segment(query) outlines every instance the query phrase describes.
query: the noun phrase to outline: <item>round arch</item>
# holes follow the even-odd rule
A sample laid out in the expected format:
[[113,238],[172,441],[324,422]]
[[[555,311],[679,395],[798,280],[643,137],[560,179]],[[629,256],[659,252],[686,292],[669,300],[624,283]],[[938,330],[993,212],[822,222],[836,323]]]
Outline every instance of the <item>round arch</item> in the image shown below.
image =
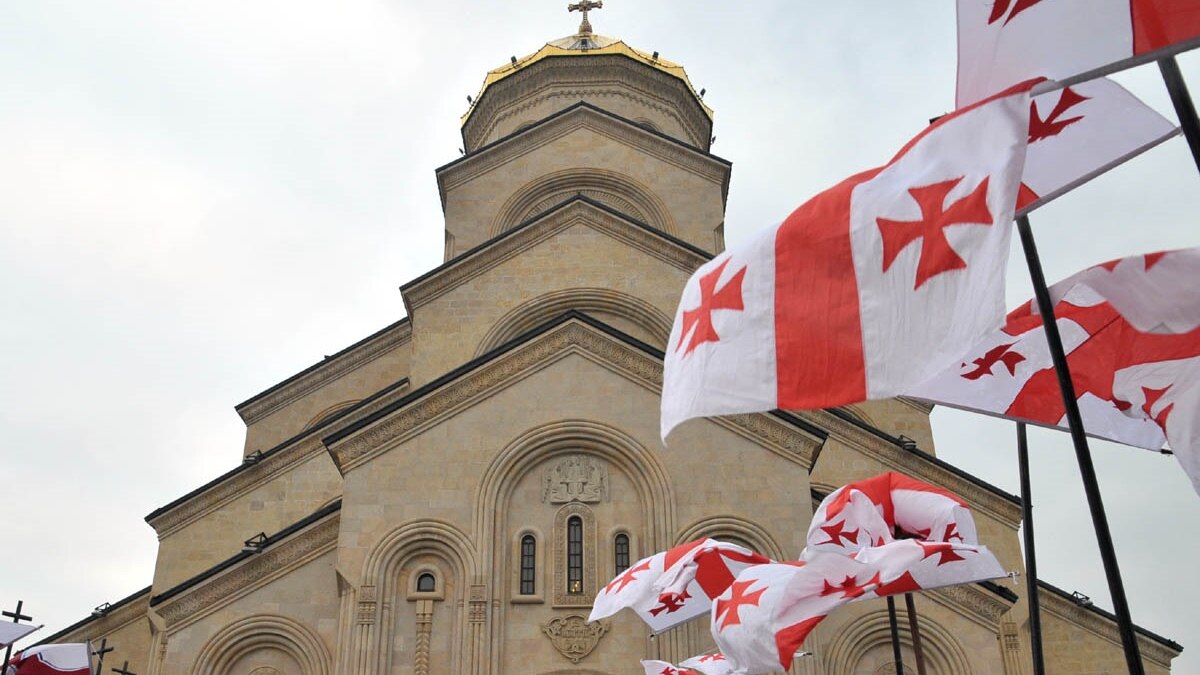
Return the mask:
[[509,311],[494,324],[481,341],[475,353],[476,357],[570,310],[613,314],[626,318],[654,338],[657,347],[665,345],[670,334],[672,323],[671,318],[655,306],[637,297],[609,289],[595,288],[575,288],[548,293],[529,300]]
[[717,539],[738,539],[746,542],[756,552],[776,560],[785,560],[784,553],[770,533],[756,523],[739,517],[726,515],[712,517],[700,520],[683,529],[676,537],[673,546],[706,537]]
[[[876,610],[860,616],[839,628],[834,638],[822,652],[827,668],[833,666],[833,672],[856,672],[865,656],[874,649],[885,648],[890,659],[891,639],[889,619],[886,610]],[[934,675],[971,675],[974,671],[966,654],[953,634],[927,614],[919,616],[922,647],[928,671]],[[912,647],[911,638],[906,631],[901,631],[901,646],[911,652]]]
[[586,196],[672,235],[677,234],[675,224],[665,203],[646,186],[625,175],[610,170],[594,168],[578,168],[559,171],[542,176],[520,188],[501,206],[490,228],[490,237],[495,237],[527,220],[576,195]]
[[272,615],[254,615],[237,621],[224,628],[211,638],[201,651],[191,670],[191,675],[230,675],[229,669],[241,658],[257,649],[272,648],[284,652],[300,664],[302,671],[299,675],[328,675],[331,671],[331,658],[329,650],[319,638],[304,626],[288,618]]

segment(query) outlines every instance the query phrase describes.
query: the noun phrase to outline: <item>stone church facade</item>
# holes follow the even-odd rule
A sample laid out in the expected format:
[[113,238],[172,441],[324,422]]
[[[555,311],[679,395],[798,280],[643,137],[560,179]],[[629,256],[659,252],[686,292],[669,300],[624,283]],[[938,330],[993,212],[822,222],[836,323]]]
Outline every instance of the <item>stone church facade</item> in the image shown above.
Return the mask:
[[[492,71],[462,122],[465,155],[435,171],[445,214],[445,263],[401,287],[408,316],[237,406],[247,428],[243,461],[229,472],[147,516],[161,543],[150,587],[51,637],[49,641],[104,640],[117,649],[106,658],[143,675],[633,674],[641,657],[678,661],[711,648],[706,619],[655,637],[631,613],[587,625],[590,603],[600,585],[641,556],[702,536],[732,540],[779,560],[799,555],[816,499],[846,482],[892,469],[946,487],[971,502],[982,539],[1009,569],[1021,571],[1019,500],[935,458],[927,406],[896,399],[833,410],[745,415],[688,422],[663,446],[657,435],[662,356],[681,289],[693,270],[723,249],[723,216],[732,165],[711,153],[712,114],[678,65],[592,32],[586,22],[579,32]],[[927,668],[932,674],[1023,675],[1031,672],[1023,580],[923,592],[917,598]],[[792,672],[816,675],[894,673],[885,605],[875,600],[841,609],[814,632]],[[1124,673],[1119,637],[1111,617],[1047,585],[1042,596],[1047,658],[1055,673]],[[1180,646],[1145,631],[1139,635],[1148,673],[1166,673]],[[902,631],[906,667],[914,665],[907,631]]]

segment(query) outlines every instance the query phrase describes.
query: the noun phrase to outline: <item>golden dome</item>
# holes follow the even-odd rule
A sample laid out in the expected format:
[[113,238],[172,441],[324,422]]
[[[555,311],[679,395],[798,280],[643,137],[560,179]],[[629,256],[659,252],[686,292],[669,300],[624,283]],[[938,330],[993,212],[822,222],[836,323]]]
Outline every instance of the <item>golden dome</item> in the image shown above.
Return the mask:
[[677,64],[631,47],[619,39],[590,33],[579,33],[548,43],[536,52],[488,72],[482,87],[465,114],[461,117],[461,123],[465,124],[489,86],[537,62],[550,57],[605,55],[613,54],[626,56],[678,79],[687,86],[710,120],[714,117],[712,110],[705,104],[689,80],[683,67]]

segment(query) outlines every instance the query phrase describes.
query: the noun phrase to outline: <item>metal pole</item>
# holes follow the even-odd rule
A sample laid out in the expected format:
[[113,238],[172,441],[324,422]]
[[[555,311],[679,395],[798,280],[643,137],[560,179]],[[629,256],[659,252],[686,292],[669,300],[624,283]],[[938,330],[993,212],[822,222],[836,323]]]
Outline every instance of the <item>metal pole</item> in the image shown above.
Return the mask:
[[1049,294],[1028,218],[1023,216],[1017,219],[1017,225],[1034,289],[1036,299],[1042,315],[1048,345],[1055,368],[1073,443],[1096,535],[1130,675],[1145,675],[1122,580],[1092,459],[1084,431],[1075,392]]
[[1160,71],[1169,94],[1178,116],[1180,125],[1191,150],[1192,155],[1199,171],[1200,169],[1200,119],[1175,57],[1173,55],[1158,61]]
[[1033,666],[1034,675],[1045,675],[1040,616],[1040,606],[1034,537],[1034,528],[1032,512],[1032,504],[1026,424],[1017,422],[1017,441],[1023,516],[1023,534],[1025,549],[1026,580]]
[[915,658],[918,675],[926,675],[922,646],[917,617],[914,597],[912,593],[905,593],[905,601],[913,644]]
[[890,595],[886,597],[889,619],[892,644],[894,661],[896,670],[896,675],[903,675],[904,671],[900,646],[897,617],[894,597]]

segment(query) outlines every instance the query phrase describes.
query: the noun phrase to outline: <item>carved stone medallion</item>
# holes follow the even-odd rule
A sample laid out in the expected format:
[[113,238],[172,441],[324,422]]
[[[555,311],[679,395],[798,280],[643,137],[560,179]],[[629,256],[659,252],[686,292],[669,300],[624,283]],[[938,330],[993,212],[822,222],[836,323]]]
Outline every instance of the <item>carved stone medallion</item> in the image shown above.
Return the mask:
[[578,615],[570,615],[563,617],[557,617],[541,627],[543,631],[551,641],[553,645],[562,655],[576,664],[592,652],[603,635],[607,632],[608,627],[606,622],[588,623],[585,617]]
[[575,501],[585,503],[596,503],[608,500],[608,473],[606,464],[595,458],[583,455],[570,455],[546,467],[543,477],[543,502],[556,503],[565,503]]

